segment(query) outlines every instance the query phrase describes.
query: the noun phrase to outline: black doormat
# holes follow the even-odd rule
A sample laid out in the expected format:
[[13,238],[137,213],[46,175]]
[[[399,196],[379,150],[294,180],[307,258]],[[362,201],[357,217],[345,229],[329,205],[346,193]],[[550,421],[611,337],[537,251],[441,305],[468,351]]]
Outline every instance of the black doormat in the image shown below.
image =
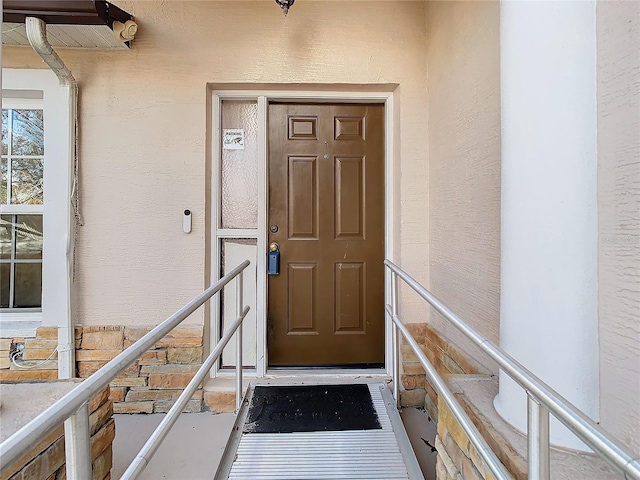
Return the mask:
[[254,391],[247,419],[244,428],[244,433],[280,433],[382,429],[374,408],[368,386],[364,385],[325,385],[323,386],[257,386]]

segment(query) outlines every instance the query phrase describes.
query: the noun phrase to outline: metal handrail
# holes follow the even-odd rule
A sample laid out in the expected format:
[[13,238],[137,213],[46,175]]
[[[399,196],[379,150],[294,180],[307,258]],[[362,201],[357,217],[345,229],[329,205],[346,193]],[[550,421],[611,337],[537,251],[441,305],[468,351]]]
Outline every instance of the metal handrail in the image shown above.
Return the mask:
[[[104,388],[118,375],[155,344],[237,276],[239,305],[242,301],[242,272],[251,263],[246,260],[157,326],[40,414],[10,437],[0,444],[0,457],[2,461],[0,473],[5,473],[8,468],[41,439],[51,433],[63,422],[80,410],[84,410],[88,416],[86,406],[90,399]],[[246,305],[238,315],[230,330],[220,341],[203,365],[213,364],[212,357],[217,354],[216,359],[233,334],[241,324],[249,309]],[[161,442],[167,431],[177,419],[172,416],[169,421],[163,421],[160,425],[163,429],[157,436]],[[209,369],[201,368],[187,388],[198,385],[203,379]],[[170,411],[182,411],[185,393],[183,392]],[[236,367],[241,377],[241,358]],[[82,480],[83,474],[71,476]],[[237,338],[241,345],[241,329]],[[86,465],[78,470],[86,472]],[[195,378],[199,378],[198,382],[194,383]],[[238,397],[242,392],[236,392]],[[157,437],[155,431],[153,437]],[[88,460],[90,469],[90,457]],[[190,398],[193,392],[186,399]]]
[[[560,422],[622,474],[626,480],[640,480],[640,457],[606,432],[576,407],[500,348],[496,346],[467,324],[441,301],[391,261],[385,259],[385,264],[392,273],[392,284],[397,290],[397,277],[401,278],[420,296],[486,354],[497,363],[499,367],[527,392],[529,417],[528,426],[529,479],[549,479],[549,449],[548,412],[552,413]],[[412,338],[408,330],[400,328],[401,321],[397,316],[397,305],[387,306],[394,323],[404,335]],[[392,302],[397,302],[397,294],[392,290]],[[468,433],[462,420],[458,418],[462,427]],[[415,346],[422,353],[414,339]],[[424,360],[430,364],[423,353]]]

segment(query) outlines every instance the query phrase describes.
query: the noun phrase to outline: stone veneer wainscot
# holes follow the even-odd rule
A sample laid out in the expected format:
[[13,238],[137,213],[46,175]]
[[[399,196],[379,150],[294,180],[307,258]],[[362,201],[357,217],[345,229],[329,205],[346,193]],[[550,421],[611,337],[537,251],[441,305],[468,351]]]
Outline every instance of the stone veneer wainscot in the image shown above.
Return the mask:
[[[203,351],[203,326],[179,326],[161,340],[110,383],[114,413],[163,413],[168,411],[174,401],[193,377],[202,363]],[[95,326],[77,326],[75,330],[77,376],[81,378],[87,378],[133,343],[150,331],[153,327]],[[24,343],[23,365],[32,366],[48,358],[57,345],[57,328],[39,327],[34,338],[13,338],[0,340],[0,382],[17,382],[52,379],[57,379],[57,354],[44,364],[35,369],[23,370],[10,363],[10,356],[18,343]],[[203,412],[203,391],[199,388],[185,407],[184,412]]]

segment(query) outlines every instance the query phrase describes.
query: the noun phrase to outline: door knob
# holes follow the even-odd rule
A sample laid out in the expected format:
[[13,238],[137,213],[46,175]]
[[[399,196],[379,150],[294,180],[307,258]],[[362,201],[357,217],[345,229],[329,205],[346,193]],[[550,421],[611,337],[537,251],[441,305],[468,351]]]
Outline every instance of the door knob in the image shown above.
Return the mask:
[[274,252],[279,251],[280,248],[278,243],[274,242],[269,245],[269,251]]

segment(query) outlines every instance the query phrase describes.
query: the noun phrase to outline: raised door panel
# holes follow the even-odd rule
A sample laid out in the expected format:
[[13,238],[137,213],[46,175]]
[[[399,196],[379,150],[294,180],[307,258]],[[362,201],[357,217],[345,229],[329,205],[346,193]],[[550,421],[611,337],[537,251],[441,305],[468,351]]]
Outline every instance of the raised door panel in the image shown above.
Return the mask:
[[366,316],[365,307],[366,287],[365,283],[366,279],[364,262],[350,263],[339,262],[335,264],[335,315],[334,319],[335,325],[335,333],[340,334],[362,334],[366,333],[366,329],[364,320]]
[[365,117],[354,117],[336,116],[334,119],[334,136],[335,140],[365,140]]
[[318,190],[317,183],[318,177],[317,172],[318,162],[316,156],[290,156],[288,160],[288,187],[287,210],[289,239],[318,239],[318,221],[319,215]]
[[317,140],[317,117],[313,116],[288,116],[288,140]]
[[335,157],[335,239],[364,239],[364,221],[365,217],[364,206],[364,172],[365,158],[359,156],[355,157]]
[[288,303],[289,307],[288,316],[288,334],[317,334],[315,311],[316,268],[316,264],[301,264],[291,263],[287,266],[288,294]]

